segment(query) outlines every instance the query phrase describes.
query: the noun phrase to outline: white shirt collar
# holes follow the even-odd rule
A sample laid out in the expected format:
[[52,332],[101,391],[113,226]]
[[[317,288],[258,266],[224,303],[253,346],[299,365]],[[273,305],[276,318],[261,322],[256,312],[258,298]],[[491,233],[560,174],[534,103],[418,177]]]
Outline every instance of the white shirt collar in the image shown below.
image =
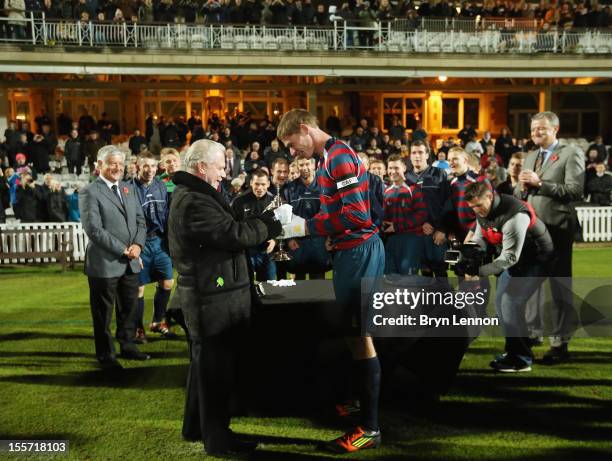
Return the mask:
[[112,182],[107,179],[101,174],[99,176],[109,188],[110,189],[112,190],[112,186],[114,185],[118,187],[119,187],[119,182]]

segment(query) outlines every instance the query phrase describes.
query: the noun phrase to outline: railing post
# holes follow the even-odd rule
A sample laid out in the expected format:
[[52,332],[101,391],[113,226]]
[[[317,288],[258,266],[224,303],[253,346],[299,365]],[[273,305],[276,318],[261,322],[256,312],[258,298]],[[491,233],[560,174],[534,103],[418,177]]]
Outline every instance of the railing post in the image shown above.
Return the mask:
[[344,21],[343,22],[344,33],[343,42],[343,50],[346,51],[347,49],[347,35],[348,33],[347,28],[347,24],[346,20]]
[[337,20],[334,20],[333,42],[333,47],[334,51],[337,51],[338,42],[337,37],[338,30],[337,27]]
[[562,34],[561,41],[561,52],[564,53],[565,53],[566,49],[566,41],[567,37],[566,35],[566,31],[564,30]]
[[34,20],[34,13],[32,12],[30,12],[30,20],[31,28],[32,40],[32,44],[35,45],[36,43],[36,32]]
[[140,27],[138,23],[134,23],[134,47],[137,48],[138,46],[139,29]]
[[46,16],[44,12],[42,14],[42,28],[43,42],[45,46],[48,44],[48,37],[46,20]]
[[553,52],[555,53],[557,52],[558,42],[558,36],[557,32],[555,32],[553,38]]
[[171,37],[170,39],[171,32],[171,28],[169,22],[167,25],[167,42],[169,49],[171,46]]
[[378,50],[381,51],[382,49],[382,23],[379,21],[377,21],[378,35]]
[[89,33],[89,41],[90,47],[93,47],[93,37],[94,31],[92,22],[91,21],[88,23]]
[[82,46],[82,30],[81,21],[78,21],[77,24],[77,29],[78,45],[81,46]]

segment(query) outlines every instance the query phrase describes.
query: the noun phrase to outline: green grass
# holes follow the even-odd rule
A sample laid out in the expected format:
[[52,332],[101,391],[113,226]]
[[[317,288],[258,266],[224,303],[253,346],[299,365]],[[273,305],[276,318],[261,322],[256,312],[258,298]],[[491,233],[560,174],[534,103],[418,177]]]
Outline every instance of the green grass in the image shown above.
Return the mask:
[[[184,442],[180,436],[187,362],[185,341],[154,340],[141,348],[155,358],[147,363],[125,362],[126,372],[120,380],[105,378],[97,368],[94,356],[86,277],[79,271],[60,272],[55,266],[43,267],[0,267],[1,318],[0,343],[0,439],[70,439],[70,455],[40,459],[114,460],[199,460],[204,458],[201,444]],[[491,357],[503,347],[502,338],[481,338],[473,343],[463,361],[454,388],[431,413],[423,414],[387,402],[383,407],[384,446],[377,450],[361,452],[344,458],[387,460],[407,459],[424,460],[507,460],[612,459],[612,338],[579,338],[572,343],[573,361],[557,367],[535,366],[533,372],[517,376],[495,375],[487,369]],[[340,459],[317,450],[316,442],[338,436],[338,423],[325,423],[302,417],[242,417],[233,419],[234,431],[260,436],[265,443],[254,459],[271,460]],[[576,275],[612,278],[612,248],[581,248],[575,251],[575,271]],[[149,318],[153,288],[147,290],[147,312],[144,318]],[[37,457],[16,456],[2,459],[33,459]],[[535,353],[542,354],[545,348],[538,348]]]

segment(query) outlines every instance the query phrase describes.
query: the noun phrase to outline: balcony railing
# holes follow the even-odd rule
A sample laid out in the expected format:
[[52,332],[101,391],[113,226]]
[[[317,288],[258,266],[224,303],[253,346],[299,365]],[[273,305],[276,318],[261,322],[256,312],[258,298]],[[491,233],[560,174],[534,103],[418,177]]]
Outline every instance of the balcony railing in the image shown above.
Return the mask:
[[544,31],[535,27],[536,23],[531,22],[519,25],[506,21],[502,24],[490,20],[486,22],[439,20],[418,21],[411,25],[402,20],[375,24],[367,26],[336,22],[330,28],[298,27],[279,27],[244,25],[217,25],[112,23],[51,21],[31,15],[16,26],[15,19],[11,19],[12,35],[0,39],[4,43],[25,43],[38,46],[73,46],[87,48],[112,47],[146,49],[221,50],[338,51],[365,50],[377,52],[410,53],[552,53],[612,54],[612,33],[600,30],[568,32]]

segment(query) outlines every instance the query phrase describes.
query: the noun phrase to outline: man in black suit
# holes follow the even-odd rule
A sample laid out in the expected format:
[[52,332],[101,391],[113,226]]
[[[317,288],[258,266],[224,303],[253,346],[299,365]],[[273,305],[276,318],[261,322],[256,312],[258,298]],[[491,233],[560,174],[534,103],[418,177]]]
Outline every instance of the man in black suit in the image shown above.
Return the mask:
[[100,170],[100,176],[80,192],[79,205],[83,227],[89,239],[85,261],[85,272],[89,279],[91,312],[93,320],[96,355],[102,368],[113,370],[122,368],[116,358],[110,327],[113,307],[117,304],[117,326],[116,337],[120,344],[121,356],[127,359],[146,360],[151,357],[139,351],[133,342],[135,330],[135,316],[137,304],[139,280],[138,275],[142,267],[140,253],[145,243],[146,233],[145,220],[136,194],[129,184],[121,181],[124,173],[125,155],[113,145],[100,148],[98,155],[98,166]]

